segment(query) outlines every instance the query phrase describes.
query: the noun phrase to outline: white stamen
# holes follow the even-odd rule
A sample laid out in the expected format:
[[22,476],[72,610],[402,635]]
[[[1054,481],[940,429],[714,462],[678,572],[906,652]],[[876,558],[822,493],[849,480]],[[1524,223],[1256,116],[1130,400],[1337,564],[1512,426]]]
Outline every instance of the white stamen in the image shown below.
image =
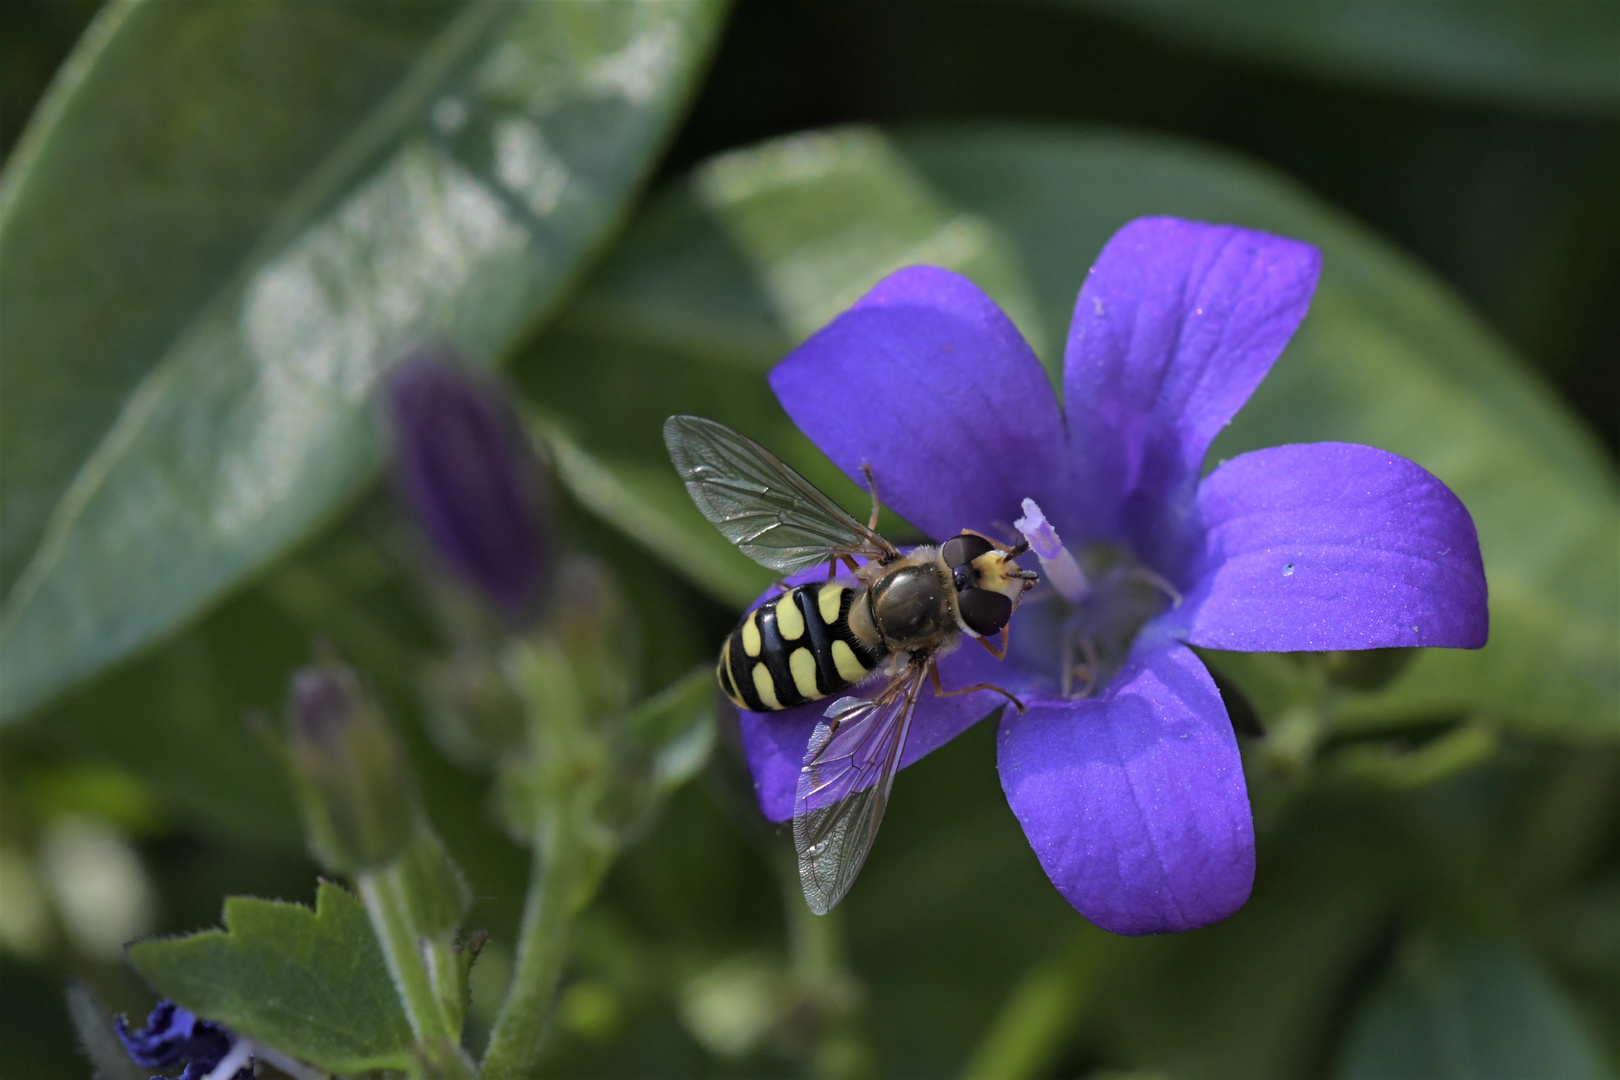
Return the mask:
[[1015,528],[1028,539],[1041,564],[1043,576],[1058,592],[1071,602],[1079,602],[1089,594],[1090,588],[1084,573],[1072,555],[1063,545],[1053,526],[1046,520],[1038,504],[1030,497],[1022,501],[1024,516],[1013,523]]
[[254,1057],[269,1063],[293,1080],[328,1080],[328,1074],[296,1060],[268,1046],[254,1044]]
[[253,1041],[239,1037],[215,1068],[207,1074],[204,1080],[229,1080],[252,1059],[255,1048]]

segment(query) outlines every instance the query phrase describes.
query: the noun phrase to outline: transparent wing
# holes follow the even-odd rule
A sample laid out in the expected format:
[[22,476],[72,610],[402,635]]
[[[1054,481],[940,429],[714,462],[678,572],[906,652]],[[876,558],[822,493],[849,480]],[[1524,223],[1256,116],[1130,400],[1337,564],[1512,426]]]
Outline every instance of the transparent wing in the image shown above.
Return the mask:
[[663,431],[670,456],[697,507],[734,545],[758,563],[783,575],[809,569],[841,553],[878,556],[895,549],[765,448],[723,424],[695,416],[676,415],[667,420]]
[[869,702],[843,697],[828,710],[829,718],[818,724],[808,747],[797,790],[793,828],[803,891],[810,909],[817,914],[826,914],[846,895],[865,862],[882,819],[927,670],[918,666],[895,678],[882,693]]

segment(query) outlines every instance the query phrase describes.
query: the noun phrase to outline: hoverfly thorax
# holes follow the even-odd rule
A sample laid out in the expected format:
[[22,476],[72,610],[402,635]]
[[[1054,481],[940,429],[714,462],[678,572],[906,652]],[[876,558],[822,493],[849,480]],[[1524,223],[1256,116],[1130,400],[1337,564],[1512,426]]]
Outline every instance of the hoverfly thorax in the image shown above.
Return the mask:
[[871,586],[868,593],[873,622],[885,645],[892,651],[913,651],[935,649],[958,630],[954,599],[955,589],[948,574],[931,549],[924,549],[886,568]]

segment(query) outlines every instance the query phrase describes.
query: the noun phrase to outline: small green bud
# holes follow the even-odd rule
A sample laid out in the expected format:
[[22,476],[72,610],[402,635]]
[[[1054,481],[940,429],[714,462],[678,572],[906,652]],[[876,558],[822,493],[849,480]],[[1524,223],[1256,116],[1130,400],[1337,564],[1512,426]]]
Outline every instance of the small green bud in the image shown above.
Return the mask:
[[289,753],[312,854],[333,873],[353,873],[391,863],[409,847],[417,822],[417,811],[402,750],[382,714],[351,669],[333,660],[325,660],[297,672],[291,680],[288,704]]

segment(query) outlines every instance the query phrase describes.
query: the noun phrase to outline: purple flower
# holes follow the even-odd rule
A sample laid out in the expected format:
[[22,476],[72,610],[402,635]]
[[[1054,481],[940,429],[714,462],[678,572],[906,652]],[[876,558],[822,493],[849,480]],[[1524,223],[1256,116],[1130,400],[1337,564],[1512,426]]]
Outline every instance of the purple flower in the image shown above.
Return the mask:
[[[1200,478],[1208,445],[1257,387],[1302,320],[1319,276],[1320,253],[1300,242],[1239,228],[1157,218],[1133,221],[1111,239],[1081,290],[1067,342],[1062,407],[1036,357],[1004,313],[972,283],[943,269],[916,266],[893,274],[778,365],[769,380],[790,418],[850,476],[870,462],[885,503],[936,540],[970,527],[1011,541],[1025,534],[1040,557],[1043,582],[1013,617],[1008,661],[962,647],[939,662],[946,688],[991,681],[1021,696],[1029,711],[1002,710],[997,750],[1003,789],[1041,864],[1063,896],[1097,926],[1122,934],[1182,931],[1224,919],[1247,901],[1254,874],[1254,832],[1237,743],[1213,680],[1188,645],[1243,651],[1347,650],[1397,646],[1481,647],[1487,638],[1486,586],[1475,529],[1463,504],[1426,470],[1392,453],[1341,442],[1285,446],[1243,454]],[[804,749],[825,702],[782,713],[741,715],[743,739],[762,809],[772,821],[790,818]],[[1000,699],[983,693],[920,703],[902,763],[917,761],[992,710]]]
[[476,590],[511,621],[522,622],[534,615],[542,600],[550,568],[549,525],[542,471],[533,447],[504,396],[492,382],[469,373],[445,350],[422,349],[401,363],[387,380],[386,397],[395,436],[395,470],[400,491],[445,567]]
[[145,1069],[166,1069],[185,1062],[186,1068],[178,1080],[201,1080],[213,1073],[229,1056],[239,1060],[239,1067],[228,1075],[234,1080],[252,1080],[249,1050],[251,1046],[223,1026],[199,1018],[165,998],[148,1016],[145,1028],[131,1033],[123,1016],[116,1018],[116,1031],[133,1061]]

